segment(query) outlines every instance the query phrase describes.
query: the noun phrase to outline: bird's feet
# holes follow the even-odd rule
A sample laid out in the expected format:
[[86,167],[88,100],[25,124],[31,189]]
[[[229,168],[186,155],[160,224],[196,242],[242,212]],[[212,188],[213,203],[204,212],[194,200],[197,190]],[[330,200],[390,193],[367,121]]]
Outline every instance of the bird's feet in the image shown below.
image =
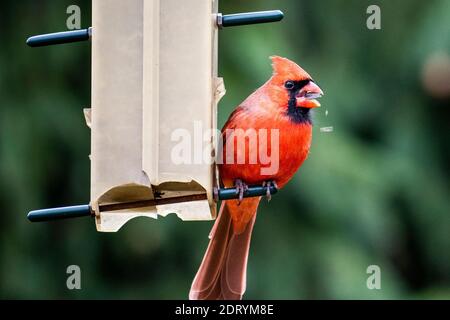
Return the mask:
[[239,205],[243,199],[244,195],[244,192],[248,190],[248,185],[245,183],[240,179],[236,179],[235,182],[236,194],[238,194],[239,195],[238,199]]
[[272,200],[271,199],[271,194],[270,190],[271,186],[278,190],[278,187],[275,181],[264,181],[262,185],[264,189],[265,187],[266,189],[266,196],[268,201]]

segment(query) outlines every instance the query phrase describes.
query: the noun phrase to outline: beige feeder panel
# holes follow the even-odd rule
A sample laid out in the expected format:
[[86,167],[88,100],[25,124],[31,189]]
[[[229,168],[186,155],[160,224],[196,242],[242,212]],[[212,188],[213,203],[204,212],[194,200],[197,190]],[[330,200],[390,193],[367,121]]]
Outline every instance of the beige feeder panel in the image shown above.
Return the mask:
[[[225,92],[221,78],[217,78],[217,29],[216,25],[217,1],[199,0],[107,0],[93,0],[92,75],[92,110],[85,115],[92,132],[91,163],[91,205],[96,215],[97,231],[115,232],[129,220],[139,216],[156,217],[174,213],[184,220],[209,220],[215,217],[216,207],[212,194],[214,183],[214,165],[207,163],[175,164],[170,153],[180,140],[172,140],[172,132],[183,129],[195,137],[194,127],[201,124],[203,132],[209,129],[216,129],[216,104]],[[195,201],[105,212],[98,209],[103,205],[154,199],[155,189],[163,198],[207,193],[208,200]]]

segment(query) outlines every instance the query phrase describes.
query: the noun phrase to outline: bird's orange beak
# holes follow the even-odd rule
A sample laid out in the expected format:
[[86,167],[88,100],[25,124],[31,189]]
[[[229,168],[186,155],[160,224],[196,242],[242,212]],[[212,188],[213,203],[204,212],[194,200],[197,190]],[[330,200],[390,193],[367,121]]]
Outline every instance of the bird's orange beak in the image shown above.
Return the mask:
[[324,94],[320,87],[312,81],[311,81],[301,89],[296,98],[297,100],[297,105],[298,107],[309,108],[313,108],[320,107],[320,104],[316,99],[321,97]]

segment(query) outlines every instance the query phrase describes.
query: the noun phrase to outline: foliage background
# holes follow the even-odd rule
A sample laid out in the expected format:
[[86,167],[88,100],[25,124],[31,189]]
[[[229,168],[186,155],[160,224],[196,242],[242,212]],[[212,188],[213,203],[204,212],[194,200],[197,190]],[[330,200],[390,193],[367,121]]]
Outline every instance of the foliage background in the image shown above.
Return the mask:
[[[381,299],[450,298],[449,183],[449,108],[450,0],[359,1],[355,0],[291,1],[245,1],[229,0],[221,2],[221,12],[228,13],[280,8],[287,15],[281,23],[225,29],[220,36],[220,73],[225,79],[228,93],[220,105],[220,124],[224,123],[231,110],[270,76],[269,55],[278,54],[297,61],[314,76],[326,93],[316,117],[316,126],[311,156],[291,183],[269,203],[262,204],[253,239],[249,265],[247,299]],[[97,234],[93,221],[86,219],[33,225],[24,218],[30,209],[85,203],[89,198],[89,161],[90,135],[81,112],[90,102],[90,46],[86,43],[34,49],[25,46],[28,35],[65,30],[66,6],[77,3],[82,9],[82,26],[90,26],[90,1],[62,0],[2,1],[0,10],[0,298],[89,298],[186,299],[191,282],[205,249],[211,222],[183,223],[174,216],[154,221],[143,218],[131,222],[117,234]],[[372,32],[366,28],[366,7],[376,3],[382,8],[382,30]],[[76,264],[82,268],[82,291],[66,290],[66,266]],[[382,290],[368,290],[366,268],[373,264],[380,265],[382,273]],[[319,127],[334,126],[333,133],[320,133]]]

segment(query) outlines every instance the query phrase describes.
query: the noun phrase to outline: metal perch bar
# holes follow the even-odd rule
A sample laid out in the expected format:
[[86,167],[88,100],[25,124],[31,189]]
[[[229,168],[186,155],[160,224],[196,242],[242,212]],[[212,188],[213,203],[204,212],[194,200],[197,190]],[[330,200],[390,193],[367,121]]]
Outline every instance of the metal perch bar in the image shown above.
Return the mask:
[[[219,13],[217,17],[217,23],[219,27],[227,27],[254,24],[276,22],[282,20],[284,16],[283,12],[279,10],[273,10],[269,11],[251,12],[223,15]],[[85,29],[45,34],[29,37],[26,42],[30,47],[37,47],[85,41],[88,41],[92,36],[92,27]]]
[[[236,188],[223,188],[219,189],[215,189],[214,196],[215,194],[216,200],[229,200],[238,199],[239,196]],[[263,196],[267,195],[267,187],[260,186],[248,186],[248,189],[244,191],[243,196],[245,198]],[[279,190],[274,186],[270,186],[269,189],[271,195],[276,194]]]
[[90,39],[92,35],[92,28],[88,28],[88,29],[60,32],[33,36],[27,39],[26,43],[31,47],[37,47],[69,43],[84,41],[86,41]]
[[284,16],[283,12],[279,10],[273,10],[269,11],[251,12],[244,13],[230,14],[226,15],[218,14],[217,23],[219,27],[226,27],[246,25],[255,24],[275,22],[282,20]]
[[92,215],[91,209],[89,205],[81,205],[68,207],[45,209],[32,211],[28,212],[27,218],[32,222],[39,222],[57,220],[67,219],[88,216]]
[[[64,207],[30,211],[26,217],[32,222],[40,222],[66,219],[90,216],[94,216],[94,213],[92,209],[89,205],[80,205],[76,206]],[[207,200],[206,194],[198,194],[196,195],[182,196],[166,198],[161,198],[122,203],[104,204],[99,207],[100,211],[117,211],[127,209],[148,207],[174,203]],[[217,200],[230,200],[239,198],[236,188],[223,188],[221,189],[216,189],[214,193]],[[261,196],[265,196],[267,192],[267,187],[259,186],[249,186],[247,190],[244,193],[244,198]],[[272,195],[278,192],[277,187],[271,186],[269,191]]]

